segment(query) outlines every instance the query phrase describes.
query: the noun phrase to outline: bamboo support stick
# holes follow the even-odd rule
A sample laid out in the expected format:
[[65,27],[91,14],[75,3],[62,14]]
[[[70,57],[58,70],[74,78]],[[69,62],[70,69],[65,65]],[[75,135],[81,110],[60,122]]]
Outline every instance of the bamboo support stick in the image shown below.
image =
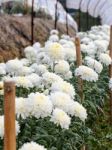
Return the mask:
[[[110,37],[109,50],[109,54],[112,60],[112,25],[110,28]],[[110,101],[110,120],[109,118],[110,121],[111,126],[112,124],[112,91],[110,90],[109,89]],[[110,65],[109,66],[109,78],[112,78],[112,64]]]
[[15,121],[15,84],[12,82],[5,82],[4,85],[4,150],[16,150],[16,136]]

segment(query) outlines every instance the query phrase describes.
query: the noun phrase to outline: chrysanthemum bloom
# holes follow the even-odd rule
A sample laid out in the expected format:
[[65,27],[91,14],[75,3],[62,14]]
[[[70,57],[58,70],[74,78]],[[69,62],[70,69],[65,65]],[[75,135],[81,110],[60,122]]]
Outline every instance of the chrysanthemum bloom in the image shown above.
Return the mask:
[[61,44],[54,42],[55,43],[48,44],[46,47],[46,52],[51,59],[52,61],[56,61],[64,59],[64,50]]
[[36,60],[37,64],[45,64],[50,65],[52,61],[51,60],[49,56],[44,52],[40,52],[37,56],[37,62]]
[[59,31],[54,29],[55,30],[51,30],[50,35],[58,35],[59,33]]
[[102,64],[96,60],[90,57],[86,56],[85,58],[85,62],[90,68],[94,69],[97,73],[101,73],[101,72],[103,68]]
[[74,85],[72,85],[69,83],[65,81],[57,81],[59,82],[54,82],[51,87],[51,91],[54,92],[58,91],[63,92],[69,95],[70,95],[73,99],[75,94],[75,90],[73,86]]
[[18,77],[14,77],[13,79],[15,82],[17,87],[21,87],[25,88],[29,89],[27,88],[32,88],[33,86],[32,82],[26,77],[24,76],[20,76]]
[[79,117],[82,121],[86,121],[84,120],[87,119],[87,114],[86,110],[82,105],[75,101],[74,101],[71,106],[71,110],[70,114],[73,116]]
[[92,81],[96,82],[98,79],[98,74],[92,69],[86,66],[82,66],[84,65],[80,66],[75,70],[75,76],[78,76],[84,80],[88,81]]
[[69,114],[73,100],[74,99],[70,99],[72,98],[67,94],[62,92],[53,92],[55,93],[51,93],[50,98],[52,102],[54,107],[57,108],[59,108],[63,110],[64,111]]
[[67,47],[67,43],[66,45],[63,45],[64,49],[65,56],[65,60],[70,61],[68,62],[72,62],[76,60],[76,50],[75,45],[73,48]]
[[59,76],[54,73],[47,72],[45,73],[44,73],[42,77],[43,85],[48,86],[52,84],[53,82],[62,81],[63,79]]
[[39,42],[37,42],[33,44],[33,48],[37,50],[38,51],[40,51],[41,45]]
[[45,148],[43,148],[45,147],[34,142],[29,142],[31,143],[26,143],[18,150],[48,150]]
[[37,53],[36,49],[35,49],[31,46],[29,46],[24,49],[25,57],[32,63],[36,62],[37,58]]
[[33,69],[29,67],[25,66],[24,66],[20,69],[22,70],[18,70],[18,75],[21,76],[29,75],[29,74],[33,73]]
[[27,58],[24,58],[20,59],[20,60],[23,66],[29,66],[30,64],[29,60]]
[[110,78],[109,83],[109,87],[112,91],[112,78]]
[[35,94],[33,93],[29,95],[27,102],[27,104],[26,104],[29,109],[30,112],[31,110],[30,114],[31,112],[31,115],[36,117],[37,118],[42,118],[50,116],[53,108],[52,107],[52,103],[49,98],[50,97],[46,96],[42,93],[35,93]]
[[43,74],[46,72],[48,72],[47,67],[46,66],[41,64],[39,65],[38,65],[35,63],[31,65],[31,67],[34,71],[36,73],[41,76]]
[[106,52],[106,51],[108,48],[108,42],[105,40],[98,40],[94,41],[94,42],[97,47],[98,51],[102,52]]
[[4,116],[0,116],[0,138],[2,138],[3,140],[4,134]]
[[57,35],[53,34],[55,35],[50,35],[49,40],[49,41],[54,42],[58,42],[59,40],[59,39],[58,35]]
[[5,67],[4,69],[1,65],[0,67],[0,75],[5,75],[6,73]]
[[68,129],[69,129],[69,126],[71,122],[71,118],[62,110],[57,108],[56,109],[55,108],[51,117],[51,120],[50,121],[54,122],[56,124],[61,126],[61,128]]
[[20,60],[16,59],[12,60],[9,60],[6,64],[6,68],[7,72],[13,75],[18,75],[18,71],[20,71],[22,69],[23,65]]
[[68,80],[72,78],[73,76],[71,71],[68,72],[62,76],[65,80]]
[[27,109],[26,103],[27,99],[20,97],[22,98],[16,98],[15,104],[17,117],[21,117],[20,116],[24,119],[29,116],[29,113],[27,112],[28,108]]
[[70,36],[65,34],[64,33],[61,37],[61,38],[66,40],[69,41],[70,40]]
[[88,49],[88,45],[84,44],[81,44],[81,50],[83,53],[87,53]]
[[32,75],[26,76],[26,77],[32,84],[34,87],[40,87],[41,83],[41,77],[34,73],[30,74]]
[[[0,116],[0,138],[3,139],[4,135],[4,116]],[[17,136],[20,131],[20,127],[18,122],[16,121],[15,120],[16,128],[16,134]]]
[[109,55],[105,53],[101,53],[99,57],[99,61],[105,65],[108,66],[112,63],[112,60],[110,56]]
[[55,72],[55,73],[64,74],[68,72],[69,72],[70,68],[69,63],[67,61],[61,60],[55,65],[55,70],[54,68]]

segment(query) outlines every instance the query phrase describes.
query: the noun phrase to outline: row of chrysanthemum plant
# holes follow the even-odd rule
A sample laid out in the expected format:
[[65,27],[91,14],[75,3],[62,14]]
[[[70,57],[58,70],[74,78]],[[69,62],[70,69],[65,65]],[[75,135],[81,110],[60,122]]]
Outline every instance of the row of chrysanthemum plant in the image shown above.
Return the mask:
[[[16,121],[17,149],[21,150],[25,150],[29,149],[34,150],[42,150],[46,149],[51,150],[69,150],[78,149],[87,144],[90,143],[90,139],[95,140],[92,130],[86,124],[88,120],[91,122],[96,118],[97,110],[101,110],[102,99],[106,98],[106,90],[108,87],[108,79],[104,80],[103,71],[110,65],[112,60],[108,53],[109,35],[109,31],[110,31],[108,26],[101,26],[97,27],[93,27],[90,32],[84,33],[78,33],[79,38],[80,36],[81,43],[80,47],[76,48],[74,43],[74,39],[70,38],[69,36],[63,35],[60,38],[58,31],[55,30],[51,31],[49,38],[43,47],[39,43],[35,43],[33,46],[29,46],[24,49],[25,58],[20,59],[9,60],[8,62],[0,64],[0,73],[1,77],[0,88],[0,114],[1,112],[0,121],[0,148],[3,149],[4,127],[3,104],[3,82],[11,81],[15,83],[16,87],[16,96],[15,103],[16,117]],[[81,56],[79,55],[77,50],[81,47],[82,56],[82,60],[77,58]],[[86,107],[89,115],[87,120],[87,112]],[[109,86],[111,89],[111,79]],[[75,65],[79,63],[78,67]],[[84,108],[83,103],[85,106]]]

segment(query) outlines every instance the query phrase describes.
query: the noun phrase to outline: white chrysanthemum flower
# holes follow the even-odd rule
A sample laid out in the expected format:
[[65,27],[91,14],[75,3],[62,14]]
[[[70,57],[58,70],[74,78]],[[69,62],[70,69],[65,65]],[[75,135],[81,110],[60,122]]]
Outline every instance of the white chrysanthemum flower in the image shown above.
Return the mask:
[[82,121],[86,121],[84,120],[87,119],[87,112],[85,108],[80,104],[78,102],[74,101],[71,106],[70,110],[71,112],[69,113],[73,116],[79,117]]
[[84,44],[81,44],[81,50],[83,53],[87,53],[88,49],[88,45]]
[[112,91],[112,78],[110,78],[109,83],[109,89],[111,89]]
[[85,44],[81,44],[81,50],[83,53],[87,53],[89,56],[94,55],[95,55],[97,48],[94,43],[95,42],[91,42],[87,45]]
[[84,80],[91,81],[92,81],[96,82],[98,79],[98,74],[92,69],[86,66],[82,65],[83,66],[79,66],[75,71],[75,76],[78,76]]
[[40,52],[37,56],[37,64],[46,64],[50,65],[51,63],[51,61],[48,55],[44,52]]
[[107,48],[108,50],[108,45],[109,43],[107,41],[103,40],[98,40],[94,41],[94,42],[97,47],[98,51],[102,52],[106,52]]
[[47,72],[48,72],[47,67],[44,65],[38,65],[38,67],[36,71],[39,75],[41,75]]
[[42,45],[38,42],[37,42],[33,44],[33,48],[37,50],[39,53],[41,46]]
[[88,36],[90,39],[95,40],[96,40],[96,35],[92,33],[89,33]]
[[36,94],[32,93],[31,93],[28,98],[27,105],[27,106],[31,112],[30,112],[32,116],[35,116],[37,118],[42,118],[50,116],[53,108],[52,103],[49,98],[50,97],[46,96],[42,93],[34,93]]
[[18,121],[15,121],[16,131],[16,137],[20,132],[20,126]]
[[61,60],[55,65],[54,69],[55,73],[64,74],[68,72],[69,72],[70,68],[69,63],[67,61]]
[[59,40],[59,39],[58,35],[54,35],[56,34],[52,35],[49,37],[49,41],[54,42],[58,42]]
[[[0,138],[3,139],[4,137],[4,116],[0,116]],[[20,131],[20,127],[18,122],[16,121],[15,120],[16,132],[16,137]]]
[[21,69],[21,70],[18,71],[18,75],[21,76],[29,75],[29,74],[33,73],[33,69],[29,67],[25,66],[24,65]]
[[4,63],[0,63],[0,67],[2,67],[5,71],[6,69],[6,64]]
[[13,75],[13,74],[17,75],[18,74],[18,70],[19,71],[22,69],[23,65],[20,60],[16,59],[12,60],[9,60],[6,64],[6,68],[7,72]]
[[35,49],[31,46],[29,46],[24,49],[25,56],[31,63],[36,62],[37,58],[37,53],[36,49]]
[[3,139],[4,135],[4,116],[0,116],[0,138]]
[[65,45],[67,42],[68,41],[64,39],[60,39],[59,43],[62,45]]
[[42,79],[44,85],[47,86],[51,85],[53,82],[62,81],[63,79],[59,76],[54,73],[47,72],[43,74]]
[[57,81],[59,82],[54,82],[51,87],[51,91],[54,92],[58,91],[63,92],[69,95],[73,98],[74,98],[75,94],[75,90],[72,84],[69,83],[65,81]]
[[57,125],[60,125],[62,127],[60,128],[69,129],[70,123],[71,123],[71,119],[63,110],[56,108],[56,110],[55,108],[51,117],[51,120],[49,120],[53,122]]
[[69,48],[65,47],[64,49],[65,55],[65,60],[70,61],[71,62],[76,60],[76,48],[75,47],[73,48]]
[[41,77],[40,77],[36,74],[34,73],[28,76],[26,76],[29,80],[30,82],[31,80],[32,85],[38,87],[40,87],[41,83]]
[[54,92],[56,93],[51,93],[50,98],[55,108],[59,108],[63,110],[64,111],[69,114],[73,100],[71,98],[68,94],[61,92]]
[[112,59],[111,58],[108,54],[104,53],[101,53],[99,57],[100,62],[107,66],[108,66],[112,63]]
[[97,48],[95,44],[93,43],[95,42],[89,42],[89,43],[87,47],[87,53],[90,57],[91,55],[94,56],[96,54],[97,50]]
[[45,147],[34,142],[29,142],[31,143],[26,143],[18,150],[48,150],[45,148],[43,148]]
[[73,76],[71,71],[70,71],[65,74],[63,76],[64,79],[67,80],[71,79]]
[[20,116],[24,119],[29,116],[29,113],[27,111],[28,107],[27,109],[26,104],[27,99],[20,97],[22,98],[16,98],[15,105],[17,117],[21,117]]
[[32,88],[33,86],[32,82],[26,77],[22,76],[18,76],[20,77],[14,77],[13,79],[15,82],[17,87],[21,87],[25,88],[29,89],[27,88]]
[[29,66],[30,64],[29,60],[25,58],[24,58],[20,59],[20,60],[23,66]]
[[0,67],[0,75],[5,75],[6,73],[5,67],[4,69],[1,65]]
[[73,41],[67,41],[66,45],[63,46],[67,48],[75,49],[75,45]]
[[86,65],[87,65],[91,68],[95,70],[97,73],[101,73],[101,72],[103,68],[102,64],[96,60],[90,57],[86,56],[85,59],[85,61]]
[[69,41],[70,40],[70,36],[65,34],[64,33],[61,37],[61,38],[66,40]]
[[85,44],[89,44],[90,41],[91,43],[91,39],[87,37],[83,37],[85,38],[81,39],[81,43]]
[[50,33],[50,35],[55,35],[53,34],[58,35],[59,33],[59,31],[54,29],[55,30],[51,30]]
[[50,58],[54,61],[58,61],[59,60],[64,59],[64,50],[62,45],[56,42],[49,44],[46,45],[46,52]]
[[44,65],[40,65],[42,64],[38,65],[35,63],[31,65],[31,67],[35,73],[41,76],[43,76],[41,75],[48,71],[46,66]]

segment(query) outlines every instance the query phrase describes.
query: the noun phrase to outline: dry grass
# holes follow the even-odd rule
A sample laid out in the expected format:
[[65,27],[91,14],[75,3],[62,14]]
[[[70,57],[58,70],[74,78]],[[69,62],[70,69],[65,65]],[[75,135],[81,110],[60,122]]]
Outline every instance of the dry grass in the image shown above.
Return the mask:
[[[6,61],[13,58],[18,57],[22,57],[23,55],[23,50],[26,46],[30,45],[31,38],[31,34],[30,29],[31,31],[30,20],[30,16],[18,17],[11,16],[5,15],[1,15],[0,18],[0,61]],[[44,43],[44,42],[47,38],[51,29],[53,29],[54,25],[54,23],[52,20],[36,18],[35,19],[34,36],[35,42],[38,41],[42,44]],[[65,25],[61,24],[58,24],[58,29],[60,32],[61,33],[66,33],[66,29]],[[69,27],[69,34],[72,36],[76,35],[75,34],[75,32],[73,28],[71,27]]]

